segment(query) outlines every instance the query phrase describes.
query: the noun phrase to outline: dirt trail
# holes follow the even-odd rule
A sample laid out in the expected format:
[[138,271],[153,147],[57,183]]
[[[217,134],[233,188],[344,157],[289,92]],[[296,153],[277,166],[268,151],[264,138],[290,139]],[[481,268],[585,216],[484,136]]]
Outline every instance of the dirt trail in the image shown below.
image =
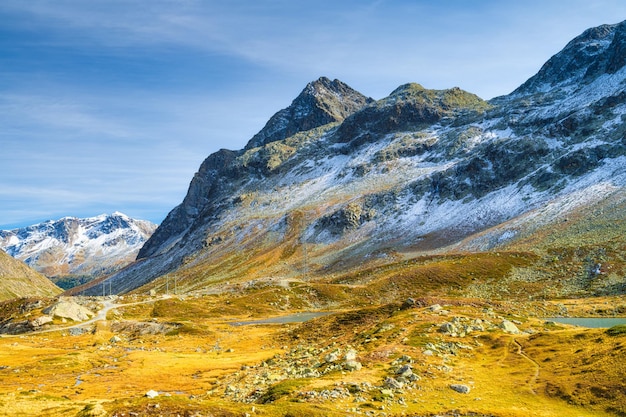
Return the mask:
[[61,327],[56,327],[48,329],[13,335],[7,334],[0,334],[0,337],[5,338],[27,336],[60,331],[64,331],[75,328],[79,328],[87,326],[99,321],[106,321],[106,317],[109,311],[112,309],[129,306],[154,302],[172,297],[169,295],[165,295],[158,298],[148,300],[129,303],[123,303],[119,304],[109,299],[103,301],[103,306],[92,319],[83,322]]
[[526,354],[523,350],[523,348],[519,341],[515,338],[513,338],[513,343],[517,344],[517,351],[516,353],[524,358],[533,365],[534,369],[534,373],[528,381],[527,383],[528,387],[532,393],[536,395],[537,393],[535,389],[536,384],[540,373],[540,367],[538,363],[533,359]]

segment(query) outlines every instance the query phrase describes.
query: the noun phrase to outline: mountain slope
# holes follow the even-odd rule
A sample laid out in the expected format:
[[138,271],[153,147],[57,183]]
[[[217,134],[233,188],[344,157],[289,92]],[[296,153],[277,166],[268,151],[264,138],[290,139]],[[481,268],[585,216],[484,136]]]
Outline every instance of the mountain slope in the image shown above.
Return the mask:
[[[298,111],[281,112],[242,151],[218,151],[206,159],[194,177],[184,202],[173,210],[139,254],[139,261],[110,279],[117,292],[129,291],[171,272],[185,290],[201,290],[216,283],[260,279],[317,279],[357,268],[425,254],[476,247],[491,250],[503,247],[531,230],[558,223],[562,215],[623,195],[626,182],[626,70],[624,61],[626,23],[588,30],[555,55],[535,76],[511,94],[486,102],[462,89],[428,90],[418,84],[405,84],[381,100],[354,106],[355,100],[334,94],[334,99],[347,100],[353,113],[321,125],[302,124],[300,129],[284,129],[277,137],[272,133],[289,124],[287,115],[311,114],[317,105],[307,104]],[[487,246],[480,243],[489,229],[493,232]],[[514,228],[498,229],[498,225],[515,224]],[[163,288],[163,278],[150,285]]]
[[55,221],[49,221],[20,229],[0,232],[0,247],[12,256],[23,261],[31,267],[48,276],[53,277],[72,275],[78,275],[94,277],[112,272],[133,261],[139,249],[157,227],[146,221],[132,219],[121,213],[112,214],[83,219],[68,217]]
[[60,293],[61,289],[57,287],[48,279],[30,268],[24,263],[9,256],[4,251],[0,250],[0,301],[16,298],[27,297],[51,297]]

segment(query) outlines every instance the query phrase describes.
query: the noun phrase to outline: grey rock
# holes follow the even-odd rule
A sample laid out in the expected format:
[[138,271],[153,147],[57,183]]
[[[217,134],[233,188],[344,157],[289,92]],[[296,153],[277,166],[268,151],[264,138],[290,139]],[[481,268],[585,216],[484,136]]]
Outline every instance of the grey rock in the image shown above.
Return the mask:
[[72,336],[79,336],[83,334],[87,333],[87,330],[83,328],[72,328],[70,329],[69,330],[69,334]]
[[392,377],[387,377],[384,382],[383,386],[387,388],[396,390],[401,389],[404,387],[404,383],[401,382]]
[[453,390],[459,393],[463,394],[467,394],[469,393],[471,389],[468,385],[460,384],[451,384],[450,387]]
[[411,365],[407,364],[402,366],[394,373],[398,376],[407,378],[411,376],[413,373]]
[[345,362],[344,361],[343,367],[345,370],[350,371],[357,371],[361,369],[363,365],[359,362],[355,360],[349,360]]
[[88,309],[68,299],[61,299],[51,306],[43,310],[43,313],[53,317],[57,317],[79,322],[88,320],[96,314]]
[[503,320],[500,324],[500,328],[506,332],[512,334],[519,334],[520,332],[516,325],[512,322],[508,320]]
[[30,321],[29,324],[31,327],[36,328],[40,327],[53,321],[53,318],[49,316],[45,315],[44,315]]

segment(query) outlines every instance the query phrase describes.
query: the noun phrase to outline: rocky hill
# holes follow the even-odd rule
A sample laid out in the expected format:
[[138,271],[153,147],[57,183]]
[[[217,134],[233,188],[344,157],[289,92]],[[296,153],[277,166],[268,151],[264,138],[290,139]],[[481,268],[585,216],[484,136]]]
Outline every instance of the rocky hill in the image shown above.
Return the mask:
[[29,297],[49,297],[54,296],[60,293],[61,289],[54,285],[51,281],[41,274],[35,271],[22,262],[13,258],[0,249],[0,301],[16,298]]
[[[400,86],[387,97],[373,102],[340,82],[322,78],[309,84],[289,107],[278,112],[244,149],[238,151],[222,150],[208,157],[193,178],[186,198],[170,214],[140,251],[137,262],[109,279],[115,292],[127,292],[149,283],[147,287],[162,290],[173,276],[184,291],[201,290],[217,284],[272,278],[286,281],[330,278],[351,271],[430,254],[470,251],[492,251],[510,248],[533,233],[551,229],[593,207],[605,209],[622,205],[626,196],[626,81],[626,23],[592,28],[570,42],[533,77],[509,95],[486,101],[462,89],[431,90],[413,83]],[[607,283],[594,286],[597,291],[619,288],[621,266],[614,269]],[[567,291],[584,291],[582,280]]]
[[20,229],[0,231],[0,247],[13,257],[23,261],[33,268],[49,277],[53,277],[58,280],[68,276],[81,276],[89,279],[113,272],[132,262],[141,247],[156,229],[156,225],[146,221],[132,219],[121,213],[116,212],[111,215],[102,215],[95,217],[81,219],[69,216],[56,221],[48,221]]

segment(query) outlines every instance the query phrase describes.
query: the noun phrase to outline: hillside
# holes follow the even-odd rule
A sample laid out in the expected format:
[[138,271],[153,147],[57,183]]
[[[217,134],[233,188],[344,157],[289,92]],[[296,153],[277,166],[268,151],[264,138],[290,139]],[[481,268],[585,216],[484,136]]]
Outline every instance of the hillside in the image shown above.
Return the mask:
[[[278,112],[244,149],[238,151],[222,150],[208,157],[193,178],[184,201],[172,211],[140,251],[137,262],[109,279],[114,292],[128,292],[169,273],[185,291],[209,289],[215,284],[269,278],[288,280],[322,278],[419,256],[450,253],[460,250],[501,250],[517,238],[558,224],[564,216],[622,196],[626,182],[626,147],[623,121],[626,71],[623,64],[625,23],[590,29],[572,41],[536,74],[513,93],[487,102],[459,88],[433,91],[415,83],[401,85],[387,97],[373,102],[340,81],[321,78],[308,85],[289,107]],[[620,287],[609,280],[595,290],[609,292]],[[569,295],[586,291],[583,284],[569,287]],[[546,279],[560,279],[557,269],[546,272]],[[165,290],[166,278],[148,287]],[[490,244],[483,244],[487,232]]]
[[57,287],[48,279],[44,276],[34,271],[22,262],[15,259],[0,250],[0,301],[16,298],[29,297],[51,297],[60,293],[61,289]]

